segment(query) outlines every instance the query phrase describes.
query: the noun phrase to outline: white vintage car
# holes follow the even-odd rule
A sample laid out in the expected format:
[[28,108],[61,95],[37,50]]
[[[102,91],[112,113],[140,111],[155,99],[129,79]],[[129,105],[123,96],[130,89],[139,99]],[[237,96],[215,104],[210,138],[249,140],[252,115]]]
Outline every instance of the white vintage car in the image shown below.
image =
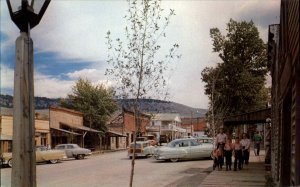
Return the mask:
[[179,160],[197,159],[202,158],[210,158],[213,150],[213,144],[209,143],[199,143],[196,139],[192,138],[187,138],[183,139],[177,139],[172,141],[165,146],[159,147],[157,147],[154,151],[154,158],[158,160],[171,160],[172,162],[176,162]]
[[[36,149],[36,161],[37,163],[44,162],[48,162],[53,164],[58,162],[62,160],[67,158],[67,157],[64,151],[54,150],[48,150],[46,146],[37,146]],[[1,164],[6,165],[7,165],[10,167],[12,167],[12,162],[13,156],[12,158],[12,153],[6,152],[8,153],[3,153],[1,157]]]

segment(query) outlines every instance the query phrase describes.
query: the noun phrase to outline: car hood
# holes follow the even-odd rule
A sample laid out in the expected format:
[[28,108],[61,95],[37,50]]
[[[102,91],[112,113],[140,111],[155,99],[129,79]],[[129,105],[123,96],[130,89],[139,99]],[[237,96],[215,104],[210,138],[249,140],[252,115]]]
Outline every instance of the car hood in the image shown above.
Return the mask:
[[12,153],[10,152],[4,152],[3,154],[2,152],[2,157],[4,160],[8,160],[12,158]]

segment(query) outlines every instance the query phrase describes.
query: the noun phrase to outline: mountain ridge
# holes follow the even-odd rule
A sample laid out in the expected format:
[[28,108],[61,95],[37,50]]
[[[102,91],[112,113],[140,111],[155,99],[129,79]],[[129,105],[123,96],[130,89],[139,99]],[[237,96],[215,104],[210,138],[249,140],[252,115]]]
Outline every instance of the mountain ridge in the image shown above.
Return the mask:
[[[186,105],[170,101],[166,101],[153,99],[141,99],[140,102],[140,110],[147,113],[178,113],[184,118],[195,118],[204,117],[207,111],[207,109],[196,108],[190,107]],[[35,97],[35,109],[38,111],[42,111],[46,109],[49,109],[50,106],[59,106],[60,100],[61,98],[54,99],[43,97]],[[0,105],[1,109],[0,111],[2,115],[12,115],[12,111],[10,108],[12,109],[13,105],[13,97],[9,95],[4,95],[0,94]],[[134,103],[134,99],[117,99],[117,101],[120,107],[126,108],[128,109],[132,108],[132,104]]]

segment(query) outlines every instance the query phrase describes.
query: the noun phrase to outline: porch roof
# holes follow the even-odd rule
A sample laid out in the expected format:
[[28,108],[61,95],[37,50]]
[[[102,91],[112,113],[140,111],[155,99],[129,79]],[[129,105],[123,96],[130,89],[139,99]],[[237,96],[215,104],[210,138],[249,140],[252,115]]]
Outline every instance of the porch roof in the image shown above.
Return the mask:
[[267,109],[263,109],[246,113],[241,114],[232,116],[225,117],[223,120],[224,126],[227,125],[239,125],[248,124],[267,123],[267,118],[271,118],[271,108],[265,108]]

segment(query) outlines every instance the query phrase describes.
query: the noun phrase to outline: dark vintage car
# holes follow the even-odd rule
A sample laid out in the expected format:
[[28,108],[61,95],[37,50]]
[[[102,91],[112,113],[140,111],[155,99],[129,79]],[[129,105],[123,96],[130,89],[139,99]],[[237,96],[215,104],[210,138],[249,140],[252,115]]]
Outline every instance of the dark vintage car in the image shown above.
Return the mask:
[[91,155],[91,150],[89,149],[82,148],[76,144],[58,144],[60,145],[56,145],[55,148],[57,150],[64,150],[68,158],[83,159],[84,159],[85,156],[87,156]]
[[[149,141],[136,141],[135,152],[135,157],[146,157],[150,155],[150,153],[149,152],[145,152],[145,148],[149,147],[150,145]],[[128,157],[131,158],[133,157],[134,142],[132,142],[128,148]]]

